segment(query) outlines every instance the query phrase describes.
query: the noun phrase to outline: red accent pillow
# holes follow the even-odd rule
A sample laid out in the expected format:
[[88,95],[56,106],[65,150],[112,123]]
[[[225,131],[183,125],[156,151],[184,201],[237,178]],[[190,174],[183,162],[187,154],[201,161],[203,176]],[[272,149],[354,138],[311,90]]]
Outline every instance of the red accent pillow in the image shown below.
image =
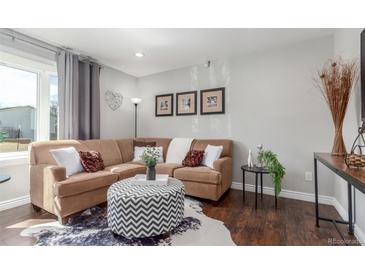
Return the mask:
[[84,168],[86,172],[96,172],[105,168],[103,160],[100,153],[96,151],[88,151],[82,152],[84,151],[79,151],[79,152],[81,163]]
[[188,167],[195,167],[200,166],[201,163],[203,159],[204,153],[204,151],[200,150],[193,150],[189,151],[185,157],[185,158],[182,163],[183,166]]

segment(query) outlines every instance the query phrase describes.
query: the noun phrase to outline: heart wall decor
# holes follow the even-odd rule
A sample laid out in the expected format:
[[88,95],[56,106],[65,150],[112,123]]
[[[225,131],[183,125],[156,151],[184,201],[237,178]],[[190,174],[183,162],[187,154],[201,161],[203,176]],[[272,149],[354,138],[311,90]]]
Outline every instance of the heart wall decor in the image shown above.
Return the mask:
[[123,99],[123,95],[117,92],[111,91],[106,91],[105,94],[105,101],[111,110],[115,111],[116,110],[122,105]]

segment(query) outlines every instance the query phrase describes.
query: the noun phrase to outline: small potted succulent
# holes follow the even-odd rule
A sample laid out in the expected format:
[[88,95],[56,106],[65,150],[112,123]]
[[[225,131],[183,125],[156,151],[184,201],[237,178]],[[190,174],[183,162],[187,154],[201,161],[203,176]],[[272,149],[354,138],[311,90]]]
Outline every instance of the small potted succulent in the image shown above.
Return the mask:
[[141,158],[144,162],[147,168],[146,179],[149,180],[155,180],[156,178],[156,171],[155,167],[160,156],[160,154],[159,150],[154,147],[146,147],[146,148],[143,153]]

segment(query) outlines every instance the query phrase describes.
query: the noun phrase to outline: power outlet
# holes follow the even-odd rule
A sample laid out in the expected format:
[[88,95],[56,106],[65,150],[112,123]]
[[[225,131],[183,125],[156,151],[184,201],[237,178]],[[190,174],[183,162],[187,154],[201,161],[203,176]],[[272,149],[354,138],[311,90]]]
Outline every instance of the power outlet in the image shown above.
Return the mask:
[[313,180],[313,176],[312,172],[307,172],[309,171],[305,172],[305,181],[310,182],[314,181]]

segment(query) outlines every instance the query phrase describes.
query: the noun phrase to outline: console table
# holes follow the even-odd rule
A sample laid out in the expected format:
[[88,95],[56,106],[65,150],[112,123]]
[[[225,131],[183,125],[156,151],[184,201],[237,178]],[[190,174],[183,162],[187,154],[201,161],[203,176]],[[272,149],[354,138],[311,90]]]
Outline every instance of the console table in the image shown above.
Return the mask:
[[[340,156],[333,156],[329,153],[314,153],[314,174],[315,196],[315,206],[316,226],[319,227],[319,220],[331,222],[334,224],[341,237],[343,237],[337,226],[337,223],[344,224],[348,224],[348,230],[349,234],[353,235],[354,231],[353,220],[352,197],[352,187],[356,188],[361,192],[365,194],[365,169],[357,168],[348,168],[345,162],[344,157]],[[339,176],[347,182],[348,208],[348,221],[337,220],[324,217],[319,215],[318,191],[318,183],[317,164],[318,160],[320,162]]]

